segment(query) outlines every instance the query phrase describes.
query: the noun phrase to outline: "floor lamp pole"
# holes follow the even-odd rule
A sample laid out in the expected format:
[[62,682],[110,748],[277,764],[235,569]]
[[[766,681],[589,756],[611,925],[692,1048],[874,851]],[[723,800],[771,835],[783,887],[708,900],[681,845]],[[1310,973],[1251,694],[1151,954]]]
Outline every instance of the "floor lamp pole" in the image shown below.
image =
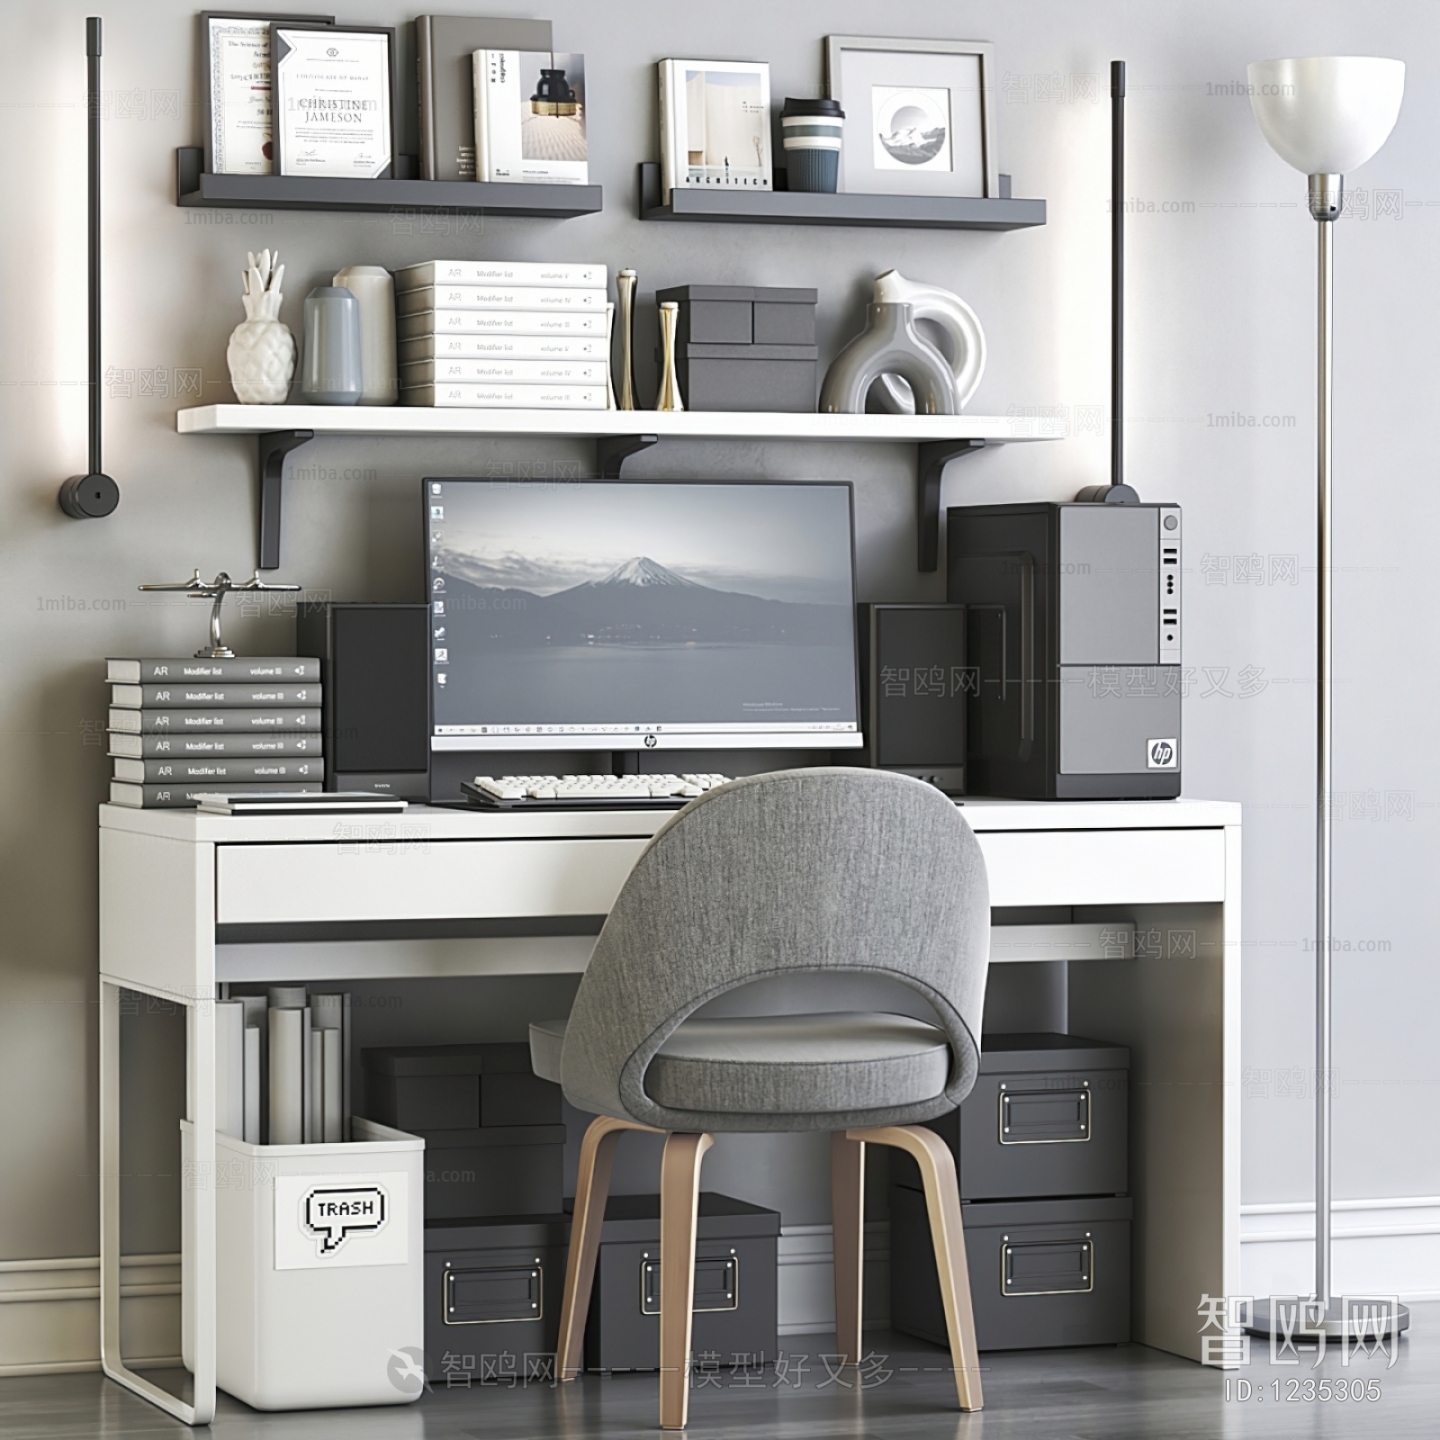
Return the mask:
[[[1332,340],[1333,218],[1316,212],[1318,236],[1317,427],[1317,643],[1315,1021],[1315,1299],[1327,1309],[1331,1298],[1332,1100],[1331,1080],[1332,762]],[[1339,177],[1313,177],[1317,180],[1335,179],[1338,191]],[[1312,214],[1316,188],[1312,179]]]

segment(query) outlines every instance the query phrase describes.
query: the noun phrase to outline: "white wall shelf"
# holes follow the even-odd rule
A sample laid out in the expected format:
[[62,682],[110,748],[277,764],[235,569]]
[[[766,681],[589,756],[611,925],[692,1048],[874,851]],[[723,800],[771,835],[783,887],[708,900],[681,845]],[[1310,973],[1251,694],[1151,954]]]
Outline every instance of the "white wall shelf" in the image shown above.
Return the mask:
[[279,568],[281,500],[287,455],[320,436],[530,438],[582,438],[595,440],[597,471],[602,477],[619,478],[625,458],[665,439],[731,439],[914,444],[917,448],[918,569],[931,572],[937,568],[940,482],[946,462],[989,445],[1063,438],[1063,428],[1049,420],[1029,417],[849,415],[811,413],[497,410],[443,409],[422,407],[256,406],[221,404],[179,410],[176,423],[181,435],[256,435],[259,461],[259,568]]

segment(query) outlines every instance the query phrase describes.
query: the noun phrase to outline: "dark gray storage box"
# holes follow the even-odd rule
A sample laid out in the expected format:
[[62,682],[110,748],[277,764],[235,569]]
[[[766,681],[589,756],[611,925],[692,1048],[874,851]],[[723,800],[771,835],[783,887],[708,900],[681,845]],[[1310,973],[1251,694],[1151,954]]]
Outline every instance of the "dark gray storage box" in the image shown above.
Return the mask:
[[[752,1367],[773,1363],[778,1349],[777,1310],[779,1212],[706,1191],[699,1197],[699,1209],[692,1351],[697,1366],[707,1361],[727,1371],[738,1363]],[[585,1368],[606,1371],[659,1369],[659,1196],[611,1196],[606,1211],[585,1338]]]
[[425,1359],[427,1377],[437,1387],[509,1382],[508,1376],[538,1379],[552,1376],[567,1254],[568,1217],[558,1213],[523,1219],[508,1217],[487,1221],[460,1219],[427,1223],[424,1233]]
[[562,1122],[561,1087],[533,1075],[527,1042],[493,1042],[480,1044],[373,1048],[363,1050],[367,1115],[381,1123],[412,1132],[497,1126],[554,1125]]
[[818,351],[814,345],[728,345],[691,343],[678,348],[676,365],[682,398],[688,410],[700,411],[783,412],[807,413],[816,410]]
[[815,318],[818,291],[805,287],[760,287],[717,285],[686,285],[657,291],[657,304],[674,301],[679,307],[677,339],[682,349],[689,344],[815,345],[817,336]]
[[[962,1216],[979,1350],[1044,1348],[1123,1343],[1130,1339],[1130,1248],[1132,1200],[1110,1197],[965,1203]],[[924,1195],[907,1187],[891,1185],[891,1322],[894,1329],[943,1345],[948,1343]]]
[[412,1131],[425,1140],[425,1215],[427,1223],[435,1219],[556,1214],[562,1210],[563,1164],[566,1127],[562,1124]]
[[[1128,1190],[1128,1048],[1106,1042],[1049,1032],[986,1035],[975,1087],[959,1108],[929,1123],[956,1153],[961,1200],[1121,1194]],[[917,1169],[907,1155],[891,1152],[891,1181],[916,1190],[921,1185]]]

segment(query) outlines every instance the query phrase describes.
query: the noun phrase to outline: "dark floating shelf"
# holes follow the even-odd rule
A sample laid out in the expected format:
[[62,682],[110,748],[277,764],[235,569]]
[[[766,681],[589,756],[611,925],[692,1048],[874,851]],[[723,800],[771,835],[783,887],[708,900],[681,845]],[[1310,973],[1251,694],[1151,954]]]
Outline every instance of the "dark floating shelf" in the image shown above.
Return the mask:
[[177,204],[182,207],[369,212],[454,212],[562,219],[597,213],[602,209],[602,186],[581,186],[428,181],[417,179],[358,180],[349,178],[212,174],[203,172],[203,151],[198,147],[182,147],[176,151]]
[[754,192],[674,188],[669,205],[662,204],[660,165],[647,162],[639,165],[639,215],[641,220],[674,220],[724,223],[839,225],[900,228],[964,229],[1006,231],[1046,224],[1046,201],[1009,198],[1009,176],[1001,176],[1002,198],[826,194],[788,191]]

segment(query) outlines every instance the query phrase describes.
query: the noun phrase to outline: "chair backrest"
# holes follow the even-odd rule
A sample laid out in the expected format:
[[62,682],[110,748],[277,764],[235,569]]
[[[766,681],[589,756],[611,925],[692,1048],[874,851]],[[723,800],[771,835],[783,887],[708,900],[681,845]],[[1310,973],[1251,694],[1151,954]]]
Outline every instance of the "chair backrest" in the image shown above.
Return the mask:
[[659,831],[632,870],[602,930],[573,1005],[561,1056],[564,1093],[580,1109],[666,1128],[665,1112],[644,1093],[645,1068],[676,1028],[705,1002],[751,982],[804,970],[888,975],[924,996],[949,1039],[953,1058],[945,1096],[957,1105],[974,1084],[989,947],[989,888],[978,842],[953,802],[924,782],[882,771],[835,767],[777,772],[727,783],[694,802]]

